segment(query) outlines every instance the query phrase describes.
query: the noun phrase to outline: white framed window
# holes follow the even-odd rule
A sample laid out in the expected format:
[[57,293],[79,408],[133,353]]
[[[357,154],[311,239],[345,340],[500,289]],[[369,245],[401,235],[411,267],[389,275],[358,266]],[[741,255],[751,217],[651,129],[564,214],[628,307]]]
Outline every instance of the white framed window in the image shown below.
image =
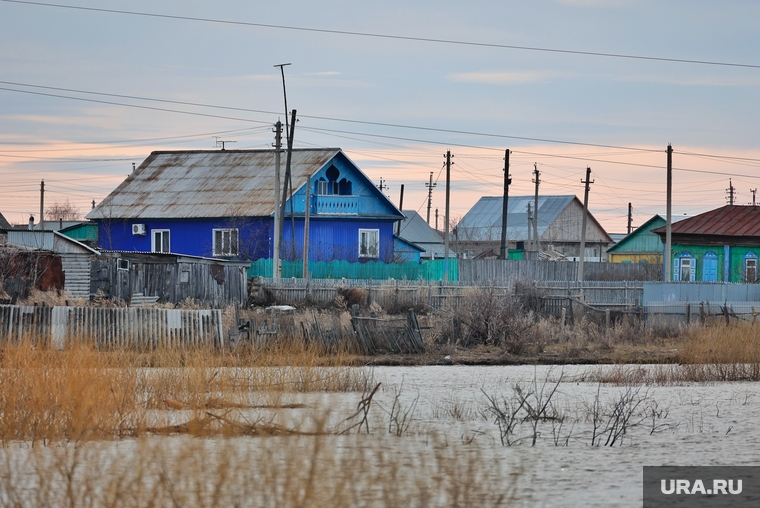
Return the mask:
[[752,283],[757,282],[758,278],[758,269],[757,271],[758,258],[748,254],[745,258],[745,282]]
[[155,253],[171,253],[170,244],[170,230],[166,229],[156,229],[151,231],[151,251]]
[[327,195],[328,193],[328,182],[327,182],[323,180],[319,180],[317,183],[317,194],[320,195]]
[[379,258],[379,229],[359,229],[359,258]]
[[238,228],[226,228],[224,229],[213,229],[213,236],[212,240],[213,246],[213,257],[230,257],[238,255]]
[[692,271],[692,259],[684,257],[685,258],[681,258],[680,275],[679,280],[684,281],[692,281],[691,275]]

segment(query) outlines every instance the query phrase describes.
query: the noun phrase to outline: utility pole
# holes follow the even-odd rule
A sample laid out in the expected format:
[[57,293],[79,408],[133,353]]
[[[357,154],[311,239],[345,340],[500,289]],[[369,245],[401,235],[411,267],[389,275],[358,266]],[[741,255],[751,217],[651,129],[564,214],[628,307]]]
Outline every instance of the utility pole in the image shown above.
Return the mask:
[[451,157],[450,151],[447,149],[446,156],[446,180],[445,215],[444,236],[445,250],[444,255],[445,259],[444,264],[444,282],[448,282],[449,278],[449,249],[450,241],[449,237],[450,217],[450,179]]
[[537,168],[537,163],[534,163],[534,177],[533,181],[535,184],[535,190],[534,207],[533,214],[534,240],[536,251],[540,251],[540,245],[537,222],[538,224],[538,201],[540,178],[540,173]]
[[726,189],[729,194],[729,205],[732,206],[734,205],[735,191],[735,189],[732,184],[732,180],[730,179],[729,189]]
[[273,241],[274,245],[273,250],[273,279],[277,280],[281,277],[280,258],[280,248],[281,234],[282,230],[281,225],[282,220],[280,202],[280,187],[281,145],[282,125],[279,119],[275,125],[276,140],[275,145],[275,165],[274,186],[275,200],[274,237]]
[[[292,198],[292,182],[291,165],[294,129],[296,120],[296,110],[292,110],[292,120],[290,126],[290,133],[287,140],[287,144],[286,169],[283,188],[283,195],[281,203],[281,217],[285,218],[285,209],[289,190],[290,197],[291,238],[291,251],[290,260],[295,261],[296,255],[294,215],[294,206]],[[280,236],[282,236],[282,228],[283,220],[280,226]]]
[[45,189],[44,180],[45,179],[41,180],[40,197],[40,218],[39,225],[40,231],[44,231],[45,220],[44,209],[44,197]]
[[584,209],[582,221],[581,239],[580,248],[580,259],[578,269],[578,281],[583,281],[584,277],[583,273],[585,253],[586,231],[587,224],[589,192],[591,183],[595,183],[590,178],[591,171],[590,167],[587,167],[586,174],[586,178],[587,179],[580,181],[585,184],[584,199]]
[[304,280],[309,278],[309,237],[310,215],[310,211],[311,201],[310,197],[311,175],[307,175],[305,195],[304,233],[303,240],[303,272],[302,276]]
[[437,186],[437,183],[433,183],[433,172],[430,172],[429,183],[425,184],[428,189],[428,194],[427,217],[427,222],[430,226],[430,218],[432,199],[432,192],[434,187]]
[[386,183],[386,182],[381,176],[379,185],[377,185],[377,187],[382,193],[384,189],[388,189],[389,187]]
[[532,222],[531,205],[529,202],[527,205],[527,245],[531,245],[531,234]]
[[503,196],[502,219],[500,257],[503,260],[508,259],[508,237],[507,233],[508,223],[508,206],[509,186],[512,182],[511,176],[509,173],[509,161],[510,149],[505,151],[504,179]]
[[666,190],[666,231],[665,254],[663,261],[664,275],[664,280],[667,282],[671,281],[671,271],[672,222],[672,146],[668,143],[667,150],[667,167]]
[[438,231],[439,231],[439,210],[440,209],[436,208],[435,213],[435,230]]
[[627,234],[631,235],[632,230],[632,205],[630,201],[628,204],[628,215]]
[[753,189],[749,189],[752,194],[752,206],[756,206],[756,196],[757,188]]
[[[402,211],[402,215],[403,213],[403,206],[404,188],[404,184],[401,184],[400,189],[400,193],[399,210]],[[399,219],[397,226],[397,236],[400,236],[401,230],[401,225],[403,221]],[[429,209],[428,212],[429,214]]]

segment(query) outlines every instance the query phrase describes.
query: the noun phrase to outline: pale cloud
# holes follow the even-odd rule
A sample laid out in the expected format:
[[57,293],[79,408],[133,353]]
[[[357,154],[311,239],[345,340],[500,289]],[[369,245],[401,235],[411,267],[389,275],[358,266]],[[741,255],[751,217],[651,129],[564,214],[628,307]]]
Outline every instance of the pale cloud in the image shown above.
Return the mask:
[[735,77],[725,76],[671,76],[651,74],[637,74],[635,75],[609,76],[608,78],[612,81],[647,83],[663,84],[685,86],[724,87],[743,87],[756,86],[760,85],[760,77],[750,76]]
[[606,8],[613,8],[620,7],[631,4],[631,0],[554,0],[558,3],[571,6],[583,7]]
[[571,73],[567,73],[551,71],[487,71],[483,72],[473,72],[452,74],[448,76],[449,81],[495,85],[511,85],[553,81],[553,80],[569,78],[573,76]]
[[342,74],[341,72],[335,71],[323,71],[321,72],[304,73],[305,76],[338,76]]

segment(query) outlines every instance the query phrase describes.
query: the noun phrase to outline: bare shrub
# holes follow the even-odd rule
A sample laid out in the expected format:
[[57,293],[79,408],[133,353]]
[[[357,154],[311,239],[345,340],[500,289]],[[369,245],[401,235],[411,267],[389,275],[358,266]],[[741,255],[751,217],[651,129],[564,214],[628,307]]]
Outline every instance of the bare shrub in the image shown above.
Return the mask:
[[494,287],[472,289],[455,308],[446,309],[446,314],[451,317],[447,319],[439,335],[441,341],[465,347],[472,347],[478,345],[491,345],[499,347],[511,354],[518,354],[524,350],[530,340],[528,332],[536,322],[535,313],[526,306],[521,298],[511,295],[498,294]]

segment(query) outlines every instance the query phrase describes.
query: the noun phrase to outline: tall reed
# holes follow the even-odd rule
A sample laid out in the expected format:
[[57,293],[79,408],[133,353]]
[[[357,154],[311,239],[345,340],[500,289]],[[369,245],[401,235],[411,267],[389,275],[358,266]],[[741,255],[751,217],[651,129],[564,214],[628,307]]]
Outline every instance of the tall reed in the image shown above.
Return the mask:
[[[283,393],[322,391],[362,391],[370,374],[367,370],[341,365],[340,356],[329,360],[316,349],[298,346],[278,348],[274,350],[222,353],[207,349],[162,349],[145,352],[122,350],[102,352],[89,343],[72,344],[62,351],[34,347],[31,340],[23,340],[16,344],[6,344],[0,353],[0,438],[3,443],[20,440],[33,444],[55,442],[75,442],[140,435],[150,428],[165,426],[165,421],[177,421],[155,410],[185,410],[185,420],[196,420],[210,409],[229,408],[248,408],[259,404],[263,393],[271,405],[277,403]],[[202,428],[204,433],[219,427]],[[288,366],[288,357],[294,366]]]

